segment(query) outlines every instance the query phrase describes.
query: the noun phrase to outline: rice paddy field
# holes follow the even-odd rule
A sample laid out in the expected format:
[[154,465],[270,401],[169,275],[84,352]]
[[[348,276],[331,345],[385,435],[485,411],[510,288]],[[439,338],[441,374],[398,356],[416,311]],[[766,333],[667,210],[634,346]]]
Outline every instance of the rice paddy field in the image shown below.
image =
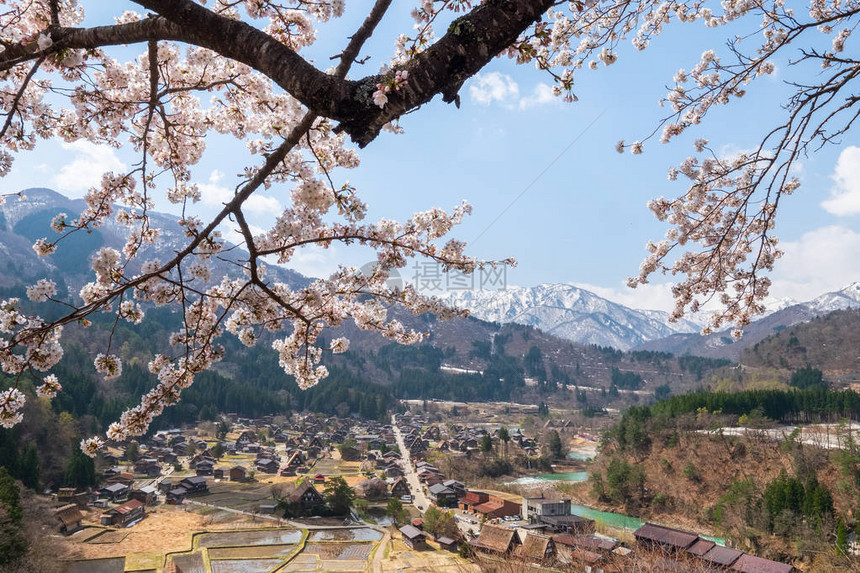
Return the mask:
[[294,529],[265,529],[267,530],[232,531],[208,533],[198,536],[197,547],[220,547],[227,546],[232,547],[283,544],[296,544],[302,540],[302,531]]
[[[418,551],[408,549],[398,540],[391,539],[397,532],[370,527],[295,528],[291,527],[249,527],[240,528],[191,531],[189,543],[186,549],[164,554],[154,553],[146,559],[125,560],[125,573],[160,573],[172,560],[186,573],[307,573],[325,571],[352,573],[375,571],[383,573],[392,573],[417,567],[438,573],[472,571],[468,564],[447,551],[436,551],[431,547]],[[117,559],[86,559],[70,563],[69,573],[114,573],[117,569]],[[110,531],[101,534],[107,538],[120,536],[109,536]],[[83,545],[92,545],[84,540]]]
[[195,573],[260,573],[290,571],[365,571],[376,544],[384,537],[382,532],[369,527],[305,530],[290,528],[267,528],[206,532],[194,534],[191,551],[170,556],[184,572]]

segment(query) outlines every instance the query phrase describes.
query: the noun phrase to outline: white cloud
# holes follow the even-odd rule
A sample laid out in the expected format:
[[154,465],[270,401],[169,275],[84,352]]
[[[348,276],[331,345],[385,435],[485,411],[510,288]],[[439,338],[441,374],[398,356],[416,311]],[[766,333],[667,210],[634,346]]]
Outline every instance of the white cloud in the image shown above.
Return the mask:
[[553,88],[549,85],[544,83],[540,83],[535,86],[532,95],[521,98],[519,102],[519,108],[524,109],[538,105],[560,102],[560,100],[557,96],[553,95]]
[[[238,226],[229,222],[227,225],[222,224],[219,228],[220,229],[225,240],[234,245],[240,245],[244,248],[248,248],[245,245],[245,240]],[[262,228],[249,223],[249,228],[253,237],[262,234],[266,231]]]
[[830,197],[821,203],[822,208],[834,215],[841,216],[860,214],[860,147],[850,146],[843,150],[839,157],[832,177],[836,186],[832,189]]
[[[804,234],[796,241],[783,241],[778,246],[786,254],[776,262],[774,270],[770,275],[772,284],[766,305],[774,306],[787,299],[799,302],[810,300],[822,294],[841,289],[853,282],[860,281],[860,234],[839,224],[816,229]],[[632,290],[624,286],[606,287],[583,283],[573,283],[578,287],[588,290],[604,298],[632,308],[672,311],[674,307],[670,283],[641,285]],[[715,302],[706,305],[704,312],[715,309]]]
[[513,107],[519,98],[519,88],[517,84],[510,76],[497,72],[490,72],[485,74],[479,74],[474,77],[469,86],[469,94],[472,101],[482,105],[489,105],[494,102],[498,102],[507,107]]
[[497,72],[476,75],[469,84],[469,94],[472,101],[478,104],[486,106],[496,103],[507,109],[518,108],[522,110],[539,105],[542,105],[559,101],[557,97],[552,94],[552,87],[544,83],[538,83],[529,95],[520,97],[520,89],[516,81],[508,75]]
[[838,290],[853,282],[860,280],[860,259],[857,255],[860,250],[860,234],[838,224],[817,229],[804,234],[798,241],[788,241],[780,243],[780,247],[786,254],[776,262],[772,277],[773,283],[771,295],[778,298],[790,298],[800,301],[806,301],[827,292]]
[[61,148],[74,154],[74,160],[60,168],[59,172],[52,178],[51,183],[57,190],[73,197],[81,197],[92,187],[99,186],[103,174],[108,171],[123,172],[127,170],[126,166],[119,158],[113,148],[105,145],[99,145],[86,141],[76,141],[71,143],[61,142]]
[[674,307],[671,289],[672,283],[639,285],[635,290],[623,285],[616,287],[605,287],[584,283],[571,283],[575,286],[589,291],[601,297],[634,309],[672,311]]
[[255,194],[246,200],[244,206],[247,211],[258,214],[267,214],[275,216],[280,214],[283,209],[279,201],[273,197]]
[[285,266],[306,276],[318,278],[327,277],[337,270],[339,265],[344,262],[338,259],[337,246],[331,246],[327,249],[322,247],[312,245],[298,249],[290,260]]
[[[198,183],[198,187],[201,193],[201,201],[207,205],[219,207],[228,202],[234,197],[234,191],[220,184],[224,176],[218,169],[211,172],[208,183]],[[246,212],[257,215],[268,215],[275,216],[281,213],[283,208],[278,200],[273,197],[262,195],[257,192],[246,200],[244,206]]]

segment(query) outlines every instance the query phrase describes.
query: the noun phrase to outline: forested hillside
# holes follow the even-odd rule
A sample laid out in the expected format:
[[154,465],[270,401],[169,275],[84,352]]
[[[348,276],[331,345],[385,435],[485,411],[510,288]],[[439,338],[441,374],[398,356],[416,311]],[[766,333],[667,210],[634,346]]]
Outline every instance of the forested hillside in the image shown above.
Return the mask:
[[[648,407],[631,407],[603,437],[601,453],[589,469],[591,499],[642,517],[669,523],[688,523],[715,530],[737,547],[774,559],[790,561],[803,554],[809,557],[809,571],[843,571],[847,534],[858,525],[856,509],[860,503],[860,453],[856,433],[846,421],[860,419],[860,393],[819,389],[722,393],[701,392],[671,398]],[[775,429],[783,423],[811,424],[803,434],[800,429]],[[753,429],[742,432],[731,431],[738,424]],[[819,446],[828,442],[841,448],[824,449]]]
[[756,344],[742,355],[741,362],[746,365],[754,367],[772,367],[793,370],[809,364],[829,373],[836,380],[850,381],[860,379],[860,309],[849,309],[834,312],[784,329],[778,333]]

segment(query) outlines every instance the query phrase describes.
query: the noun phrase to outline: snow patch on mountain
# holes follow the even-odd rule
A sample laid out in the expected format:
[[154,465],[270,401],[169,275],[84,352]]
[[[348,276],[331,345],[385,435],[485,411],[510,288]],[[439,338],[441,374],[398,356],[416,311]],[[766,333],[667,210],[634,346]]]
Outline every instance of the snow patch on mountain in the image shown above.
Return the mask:
[[860,282],[855,282],[838,291],[826,293],[810,301],[799,304],[811,312],[817,315],[824,314],[838,310],[860,307]]
[[665,337],[673,334],[699,332],[700,326],[690,321],[684,320],[673,323],[669,321],[669,314],[661,311],[633,309],[598,296],[591,292],[571,285],[561,284],[542,284],[531,288],[513,287],[497,291],[459,291],[449,293],[446,298],[449,303],[459,308],[468,308],[475,317],[488,321],[529,325],[556,336],[580,343],[614,347],[624,350],[647,341]]

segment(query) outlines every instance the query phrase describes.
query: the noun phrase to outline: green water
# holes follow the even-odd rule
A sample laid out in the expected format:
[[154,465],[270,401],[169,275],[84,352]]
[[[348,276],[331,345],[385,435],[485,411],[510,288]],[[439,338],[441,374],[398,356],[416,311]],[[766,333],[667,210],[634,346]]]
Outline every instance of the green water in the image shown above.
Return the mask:
[[578,452],[568,452],[567,457],[571,459],[584,460],[590,460],[594,458],[594,454]]
[[571,505],[571,514],[591,519],[605,525],[616,528],[621,529],[635,530],[644,525],[645,521],[638,518],[622,514],[607,512],[596,510],[579,505]]
[[513,481],[512,484],[519,485],[532,485],[547,482],[565,481],[566,482],[579,482],[586,481],[588,477],[587,472],[560,472],[556,473],[539,474],[534,476],[526,476]]
[[[587,518],[608,526],[620,529],[624,529],[633,531],[639,528],[647,522],[643,520],[632,516],[615,513],[596,510],[579,505],[571,505],[571,514]],[[722,546],[725,546],[725,539],[718,537],[700,535],[701,538],[710,540]]]

